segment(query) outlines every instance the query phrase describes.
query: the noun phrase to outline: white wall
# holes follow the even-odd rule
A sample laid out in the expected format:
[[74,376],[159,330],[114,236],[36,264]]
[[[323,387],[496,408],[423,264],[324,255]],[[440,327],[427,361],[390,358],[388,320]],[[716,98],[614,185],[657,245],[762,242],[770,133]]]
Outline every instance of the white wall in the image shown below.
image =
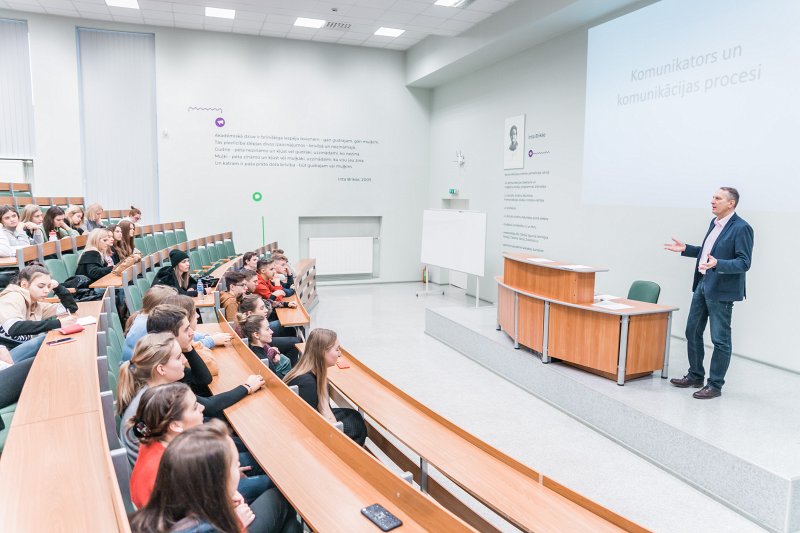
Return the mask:
[[[277,240],[293,258],[299,253],[298,216],[382,216],[381,275],[378,281],[418,280],[421,219],[429,173],[429,91],[404,87],[405,66],[403,52],[208,32],[199,32],[90,21],[0,10],[0,16],[29,20],[35,116],[36,147],[34,191],[56,195],[85,195],[91,201],[91,191],[83,191],[75,26],[156,33],[156,86],[158,103],[160,219],[185,219],[191,236],[232,229],[239,250],[261,244],[261,215],[265,216],[267,242]],[[249,133],[377,140],[380,144],[364,148],[365,164],[352,170],[215,168],[213,154],[214,112],[187,112],[189,106],[221,107],[228,123],[223,130]],[[264,193],[264,200],[257,204],[250,199],[254,190]],[[339,177],[366,178],[370,181],[340,182]]]
[[[428,205],[438,207],[449,186],[457,186],[470,201],[470,208],[488,212],[487,275],[481,284],[481,297],[493,301],[497,296],[493,277],[502,273],[501,244],[504,175],[500,139],[506,117],[526,113],[526,132],[547,131],[548,159],[526,160],[525,171],[536,168],[551,170],[550,177],[540,179],[547,185],[544,204],[535,204],[527,212],[552,218],[542,229],[550,237],[542,246],[544,257],[610,268],[610,272],[597,275],[597,290],[624,296],[633,279],[654,280],[662,286],[661,302],[680,306],[673,323],[673,333],[682,337],[691,296],[692,261],[661,250],[672,234],[691,243],[700,243],[711,217],[709,205],[711,194],[690,199],[698,207],[689,209],[582,205],[581,196],[586,54],[586,29],[568,33],[497,64],[434,89],[431,119],[431,183]],[[794,247],[791,232],[800,222],[799,214],[758,212],[749,209],[745,190],[738,213],[753,225],[756,237],[752,269],[748,275],[748,300],[736,304],[733,319],[733,344],[735,353],[800,372],[792,332],[797,314],[792,300],[800,285],[792,267],[800,262],[800,252]],[[467,163],[460,171],[450,161],[456,150],[463,150]],[[722,174],[718,177],[719,185],[729,185]]]
[[[232,226],[239,247],[260,244],[260,216],[265,215],[268,240],[277,239],[292,257],[298,255],[298,216],[382,216],[381,281],[417,280],[422,211],[428,178],[428,92],[403,87],[403,55],[395,52],[274,39],[174,31],[157,35],[158,88],[160,143],[160,181],[162,218],[195,220],[193,230],[203,232]],[[366,164],[353,170],[264,168],[223,168],[213,166],[212,135],[216,132],[370,139],[378,140],[380,144],[361,148]],[[221,106],[226,127],[217,129],[211,122],[218,113],[187,112],[187,106]],[[203,197],[217,207],[198,217],[197,188]],[[263,193],[265,199],[256,204],[250,197],[255,190]],[[369,182],[339,182],[339,178],[371,178]]]

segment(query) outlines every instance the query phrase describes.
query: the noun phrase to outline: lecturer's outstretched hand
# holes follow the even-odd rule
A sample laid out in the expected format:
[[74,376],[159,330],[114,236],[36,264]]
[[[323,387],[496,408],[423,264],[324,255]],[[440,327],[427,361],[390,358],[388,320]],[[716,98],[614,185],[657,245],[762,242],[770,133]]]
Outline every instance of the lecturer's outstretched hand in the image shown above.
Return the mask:
[[673,237],[672,238],[673,243],[664,244],[664,249],[669,251],[678,252],[683,252],[686,248],[686,244]]
[[707,270],[714,269],[717,265],[717,259],[712,256],[708,253],[706,263],[702,263],[698,266],[698,270],[702,273],[705,274]]

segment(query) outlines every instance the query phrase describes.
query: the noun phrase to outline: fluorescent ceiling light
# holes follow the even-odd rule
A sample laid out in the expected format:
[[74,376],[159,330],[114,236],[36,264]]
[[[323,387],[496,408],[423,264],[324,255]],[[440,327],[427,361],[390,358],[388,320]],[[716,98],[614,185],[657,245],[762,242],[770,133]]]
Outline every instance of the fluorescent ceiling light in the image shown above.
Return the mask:
[[138,0],[105,0],[107,5],[110,7],[117,7],[133,9],[139,9]]
[[326,24],[326,20],[308,18],[298,17],[293,25],[297,26],[311,28],[322,28]]
[[392,37],[397,37],[404,33],[406,30],[385,27],[381,27],[373,33],[375,35],[379,36]]
[[447,7],[464,7],[469,4],[473,3],[473,0],[436,0],[435,5]]
[[205,7],[205,15],[208,17],[212,17],[230,19],[235,19],[235,10],[229,9],[209,7]]

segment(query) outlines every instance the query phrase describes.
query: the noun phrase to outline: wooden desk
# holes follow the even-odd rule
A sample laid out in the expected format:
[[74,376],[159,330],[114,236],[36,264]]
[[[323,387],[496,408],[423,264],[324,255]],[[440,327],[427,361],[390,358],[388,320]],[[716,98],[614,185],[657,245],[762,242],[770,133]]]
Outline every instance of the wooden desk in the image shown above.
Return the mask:
[[[475,531],[427,496],[391,472],[372,456],[335,428],[276,377],[234,334],[233,347],[215,347],[214,352],[220,371],[211,384],[212,392],[223,392],[241,384],[250,373],[257,373],[263,376],[267,384],[265,388],[239,402],[224,412],[232,425],[269,476],[312,529],[318,531],[376,532],[375,526],[360,514],[360,509],[378,502],[403,521],[402,531]],[[225,321],[218,324],[202,324],[197,329],[207,333],[222,332],[234,333]]]
[[215,298],[214,291],[208,292],[202,296],[198,296],[193,298],[196,308],[207,308],[216,306],[216,302]]
[[[65,337],[56,330],[48,332],[47,336],[34,361],[23,389],[13,421],[14,425],[28,424],[71,415],[101,410],[97,363],[97,324],[85,326],[85,331],[67,336],[77,339],[73,342],[63,345],[47,346],[46,342]],[[99,317],[103,301],[92,302],[80,302],[78,311],[75,315],[81,317],[90,316]]]
[[298,307],[294,308],[283,307],[285,308],[276,308],[275,310],[282,327],[309,326],[311,321],[310,316],[296,294],[283,299],[284,302],[296,302]]
[[[5,532],[83,531],[92,532],[130,531],[107,445],[102,418],[102,412],[98,410],[24,425],[18,424],[16,415],[0,463],[0,521]],[[68,382],[64,380],[59,386],[67,388]],[[98,395],[98,387],[95,383],[93,390]]]
[[110,273],[95,281],[94,283],[90,284],[90,288],[97,288],[104,289],[110,287],[122,287],[123,285],[122,276]]
[[[351,368],[341,369],[335,366],[329,369],[328,379],[345,396],[390,433],[463,489],[517,527],[525,531],[580,532],[621,531],[617,524],[629,530],[643,529],[603,508],[605,519],[542,485],[540,474],[477,438],[431,410],[384,379],[343,349],[342,354],[351,364]],[[449,501],[442,488],[428,488],[433,496],[443,495],[442,503]]]
[[[0,462],[0,523],[5,532],[76,531],[130,532],[127,516],[109,453],[100,398],[97,364],[97,324],[87,326],[83,332],[72,335],[78,341],[60,346],[41,346],[27,378]],[[103,301],[79,303],[78,316],[99,316]],[[63,336],[52,330],[47,336],[48,340]]]
[[541,353],[543,363],[548,363],[554,357],[607,378],[616,380],[619,385],[624,385],[625,380],[645,376],[661,368],[663,378],[667,377],[671,316],[677,307],[620,299],[613,301],[630,307],[621,310],[605,309],[594,304],[594,273],[604,270],[590,267],[576,271],[563,268],[564,263],[531,263],[526,254],[508,254],[504,254],[505,268],[512,273],[510,280],[504,275],[496,278],[498,285],[498,327],[513,337],[517,349],[521,344]]
[[[240,255],[228,261],[211,272],[211,275],[216,278],[220,279],[232,268],[237,265],[240,260],[242,256]],[[216,290],[216,285],[213,289]]]
[[1,258],[0,259],[0,267],[14,267],[18,266],[18,262],[16,257],[3,257]]

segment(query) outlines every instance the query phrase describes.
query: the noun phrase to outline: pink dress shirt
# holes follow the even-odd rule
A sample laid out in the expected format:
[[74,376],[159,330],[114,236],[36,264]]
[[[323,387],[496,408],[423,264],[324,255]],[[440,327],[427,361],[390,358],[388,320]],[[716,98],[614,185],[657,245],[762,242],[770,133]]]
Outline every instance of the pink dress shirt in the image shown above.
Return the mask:
[[705,240],[698,265],[698,270],[702,274],[706,273],[703,271],[699,270],[699,265],[702,265],[708,262],[708,257],[717,239],[726,225],[735,212],[731,212],[730,214],[721,219],[716,219],[714,222],[714,227]]

